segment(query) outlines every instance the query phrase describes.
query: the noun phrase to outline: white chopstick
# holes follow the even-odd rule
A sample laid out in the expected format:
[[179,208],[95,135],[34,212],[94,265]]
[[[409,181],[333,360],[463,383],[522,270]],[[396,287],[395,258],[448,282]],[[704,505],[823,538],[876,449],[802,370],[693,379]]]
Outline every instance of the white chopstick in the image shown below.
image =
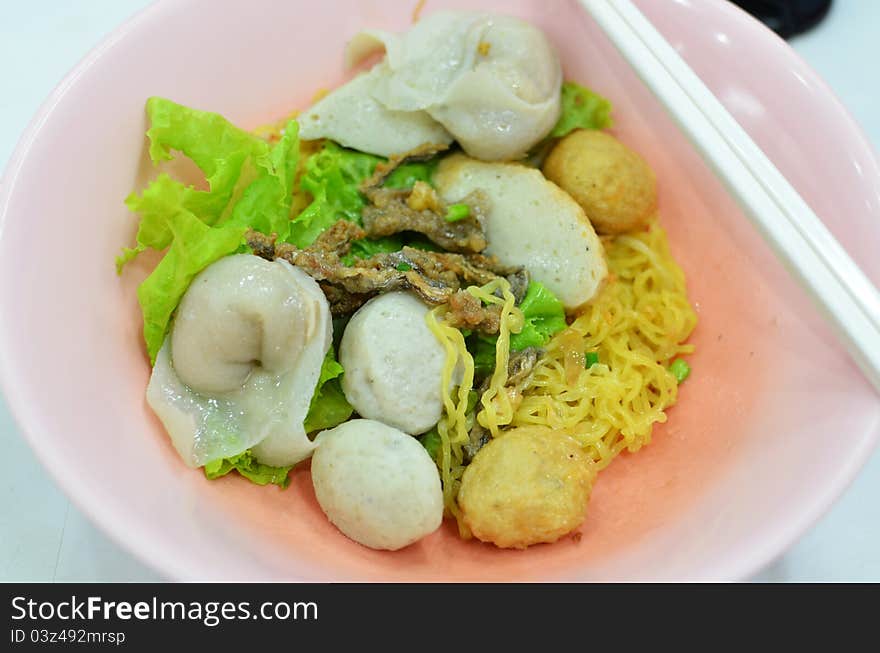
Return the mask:
[[787,180],[671,46],[629,0],[579,0],[646,85],[654,93],[789,270],[810,294],[834,327],[850,354],[873,385],[880,393],[880,293]]

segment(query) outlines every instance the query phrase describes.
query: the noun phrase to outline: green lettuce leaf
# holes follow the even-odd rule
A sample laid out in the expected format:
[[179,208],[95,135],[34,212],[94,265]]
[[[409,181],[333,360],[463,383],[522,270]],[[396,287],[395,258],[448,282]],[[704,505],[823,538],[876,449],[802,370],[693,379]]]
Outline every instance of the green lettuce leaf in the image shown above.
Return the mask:
[[[374,173],[377,164],[386,160],[380,157],[345,148],[331,141],[327,141],[319,152],[310,157],[305,166],[305,172],[300,182],[301,188],[311,194],[313,200],[293,221],[287,241],[301,248],[310,246],[320,234],[340,219],[346,219],[362,225],[361,215],[366,202],[358,187]],[[416,181],[423,181],[430,184],[433,173],[440,160],[435,158],[428,161],[401,165],[392,172],[384,182],[384,186],[397,189],[407,189],[412,187]],[[363,244],[358,252],[357,246],[348,260],[349,266],[355,258],[364,258],[373,254],[366,254],[371,245]],[[376,249],[371,252],[399,250],[402,244],[395,249],[387,249],[392,242],[399,242],[399,238],[380,239],[382,249]]]
[[510,347],[512,351],[518,351],[531,347],[541,347],[547,344],[552,336],[566,328],[564,308],[558,298],[541,283],[532,281],[529,285],[527,292],[519,306],[524,315],[524,325],[522,331],[517,334],[511,334],[510,341]]
[[140,196],[132,193],[125,201],[127,207],[141,216],[134,248],[124,248],[122,253],[116,260],[117,272],[121,272],[124,265],[148,248],[161,250],[169,245],[173,237],[168,218],[180,211],[192,212],[185,208],[189,189],[162,173],[158,178],[147,187]]
[[383,185],[386,187],[396,189],[408,189],[413,187],[416,181],[422,181],[432,185],[432,180],[433,174],[439,162],[439,158],[435,158],[425,162],[407,163],[396,168],[386,179]]
[[466,343],[474,361],[475,373],[476,378],[483,378],[492,374],[495,368],[497,336],[489,336],[477,333],[468,337]]
[[144,338],[151,363],[155,362],[155,358],[164,341],[173,312],[194,277],[209,265],[223,257],[236,252],[243,244],[246,227],[233,225],[212,228],[206,225],[192,214],[184,209],[168,217],[169,227],[173,235],[173,242],[154,270],[139,287],[137,293],[143,314],[144,328]]
[[605,129],[611,126],[610,112],[612,108],[610,102],[601,96],[586,88],[572,82],[565,82],[562,86],[562,111],[559,119],[549,136],[553,138],[561,138],[577,128],[588,129]]
[[289,233],[291,223],[290,211],[294,187],[294,180],[299,159],[298,123],[291,121],[287,126],[281,139],[259,163],[256,177],[243,191],[231,211],[230,223],[244,225],[268,235],[275,233],[280,240],[285,240]]
[[289,473],[292,467],[273,467],[258,462],[249,449],[239,454],[229,458],[212,461],[204,465],[205,476],[210,480],[222,477],[233,471],[237,471],[240,475],[259,485],[275,484],[282,488],[286,488],[290,483]]
[[381,158],[341,147],[332,141],[327,141],[321,150],[310,157],[305,166],[305,172],[300,182],[300,187],[310,193],[314,200],[293,221],[287,241],[301,248],[311,245],[320,234],[340,219],[346,219],[361,225],[361,213],[366,201],[358,189],[361,183],[372,175]]
[[319,378],[304,425],[306,432],[308,433],[333,427],[347,420],[353,414],[353,409],[346,399],[341,387],[340,378],[344,371],[343,367],[336,359],[332,346],[328,351],[323,362]]
[[137,290],[144,318],[144,336],[151,363],[161,347],[174,311],[193,278],[203,269],[220,258],[244,249],[244,234],[248,228],[286,238],[290,227],[290,212],[295,174],[299,156],[298,125],[294,120],[289,123],[281,140],[273,147],[261,139],[236,127],[217,114],[194,110],[162,98],[150,98],[146,104],[151,126],[148,132],[151,159],[156,163],[172,158],[171,151],[178,151],[191,158],[207,177],[209,191],[198,191],[162,174],[140,194],[132,194],[125,201],[129,209],[139,214],[140,219],[135,248],[125,248],[117,261],[117,271],[145,249],[168,250],[153,272]]
[[269,153],[269,143],[237,127],[218,114],[196,110],[159,97],[150,97],[145,108],[151,123],[147,135],[150,141],[150,156],[154,163],[173,159],[172,150],[182,152],[204,172],[210,191],[197,191],[190,189],[190,198],[195,204],[187,207],[205,218],[208,223],[215,222],[227,205],[245,162],[249,159],[264,159]]
[[[541,283],[532,281],[519,307],[524,317],[524,325],[521,333],[510,335],[510,351],[518,351],[531,347],[541,347],[547,344],[552,336],[565,329],[567,325],[563,306],[556,296]],[[497,336],[491,336],[475,333],[467,337],[466,344],[474,360],[475,374],[478,378],[492,374],[495,368]]]
[[147,133],[150,143],[150,158],[155,164],[172,159],[172,149],[192,159],[205,175],[209,191],[200,191],[172,179],[167,174],[160,175],[140,196],[133,194],[126,200],[127,207],[141,216],[135,249],[126,248],[117,260],[118,270],[147,248],[161,250],[168,246],[172,238],[168,217],[180,209],[190,212],[210,226],[229,216],[230,204],[256,176],[257,164],[267,169],[270,147],[266,142],[233,125],[217,114],[195,110],[163,98],[153,97],[147,100],[146,109],[151,125]]
[[418,437],[418,439],[429,455],[431,459],[437,461],[442,444],[442,440],[437,427],[435,426],[429,431]]

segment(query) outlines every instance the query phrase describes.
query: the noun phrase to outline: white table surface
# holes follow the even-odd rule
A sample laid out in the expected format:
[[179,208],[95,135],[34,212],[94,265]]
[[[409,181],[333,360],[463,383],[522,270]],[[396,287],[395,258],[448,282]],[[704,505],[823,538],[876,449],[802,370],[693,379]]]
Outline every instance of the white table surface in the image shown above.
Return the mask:
[[[146,581],[162,579],[112,542],[73,507],[42,468],[20,435],[0,396],[0,581]],[[148,4],[148,0],[2,0],[0,8],[0,166],[4,166],[34,112],[64,74],[93,46],[128,16]],[[820,522],[781,558],[754,578],[763,581],[880,581],[880,454],[878,450],[840,501]],[[816,29],[791,41],[793,46],[829,83],[867,133],[875,147],[880,150],[880,87],[873,62],[880,61],[880,3],[875,0],[835,0],[831,15]]]

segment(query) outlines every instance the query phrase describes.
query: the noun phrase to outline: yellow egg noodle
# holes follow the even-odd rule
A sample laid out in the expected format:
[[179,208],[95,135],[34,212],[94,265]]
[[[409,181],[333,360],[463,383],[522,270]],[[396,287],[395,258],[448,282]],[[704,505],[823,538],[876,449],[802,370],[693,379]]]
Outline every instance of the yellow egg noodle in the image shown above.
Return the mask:
[[[698,321],[687,299],[684,274],[669,252],[665,231],[655,222],[646,230],[603,239],[612,277],[596,298],[576,316],[567,329],[552,338],[522,391],[522,400],[515,409],[505,388],[510,334],[521,330],[523,316],[513,305],[514,298],[505,279],[468,291],[487,303],[504,303],[496,354],[497,365],[489,386],[480,399],[482,408],[476,419],[496,437],[501,426],[542,425],[567,432],[580,442],[601,470],[624,448],[634,452],[650,441],[653,424],[666,421],[665,410],[676,402],[678,383],[667,367],[677,355],[692,353],[693,345],[684,344]],[[463,412],[473,375],[473,361],[458,330],[442,324],[443,306],[431,310],[428,324],[446,348],[447,360],[443,378],[446,412],[440,424],[441,448],[440,466],[447,509],[451,515],[460,516],[455,500],[464,468],[462,447],[467,441],[467,423]],[[451,398],[450,380],[458,361],[466,362],[468,373],[457,391],[457,404]],[[598,354],[599,362],[587,367],[587,352]],[[501,288],[504,300],[492,293]],[[460,533],[467,534],[459,519]]]
[[[467,291],[486,304],[497,304],[502,305],[498,338],[496,344],[496,366],[490,380],[490,385],[480,398],[482,409],[477,415],[477,422],[490,431],[493,438],[499,435],[499,427],[510,423],[513,418],[513,408],[509,395],[503,390],[507,382],[511,333],[519,333],[523,326],[523,314],[516,306],[509,282],[505,279],[499,278],[482,287],[470,287]],[[503,295],[499,298],[495,293],[500,290]]]
[[[441,444],[438,463],[443,487],[444,505],[447,512],[461,522],[457,505],[455,500],[464,468],[462,447],[468,442],[467,408],[468,396],[473,384],[474,374],[474,360],[467,350],[461,331],[445,324],[442,319],[447,309],[445,305],[441,305],[428,312],[426,319],[429,328],[443,345],[446,352],[446,359],[441,379],[444,408],[444,414],[437,426]],[[453,396],[452,379],[457,367],[463,371],[462,380]]]
[[[604,239],[611,277],[605,288],[574,320],[569,327],[551,340],[524,389],[524,396],[514,415],[511,426],[538,424],[566,431],[580,442],[602,470],[623,449],[634,452],[650,442],[653,424],[666,421],[665,410],[676,402],[678,383],[667,367],[677,355],[691,353],[694,345],[684,344],[696,325],[697,317],[687,299],[684,274],[670,254],[665,231],[655,222],[646,230]],[[597,352],[599,362],[586,368],[586,352]]]
[[[464,445],[468,443],[471,423],[467,414],[468,395],[473,388],[474,363],[461,331],[445,324],[442,319],[449,310],[445,304],[431,310],[426,317],[428,326],[444,347],[447,355],[442,377],[444,415],[437,427],[441,442],[438,464],[444,489],[444,503],[448,513],[457,518],[462,535],[467,535],[455,500],[464,470]],[[508,395],[502,391],[507,381],[510,333],[518,333],[523,327],[523,314],[515,305],[515,299],[507,279],[499,278],[481,287],[471,286],[466,290],[485,304],[498,304],[502,306],[498,342],[496,346],[497,365],[489,386],[479,400],[483,408],[477,415],[477,421],[495,436],[500,432],[498,427],[509,423],[513,416],[513,410]],[[462,379],[454,392],[452,379],[456,369],[463,369]],[[497,291],[502,293],[501,298],[496,295]]]

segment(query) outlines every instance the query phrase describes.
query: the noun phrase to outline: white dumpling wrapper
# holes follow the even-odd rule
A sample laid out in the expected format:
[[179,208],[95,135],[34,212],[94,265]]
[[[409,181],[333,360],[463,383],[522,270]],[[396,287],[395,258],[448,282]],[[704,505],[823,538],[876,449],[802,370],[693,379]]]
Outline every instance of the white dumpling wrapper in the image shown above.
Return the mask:
[[377,80],[389,73],[384,63],[380,63],[367,73],[363,73],[346,84],[330,93],[298,117],[301,138],[308,140],[328,138],[350,148],[386,157],[407,152],[427,144],[448,145],[453,139],[446,129],[424,111],[407,112],[388,109],[374,98],[373,93]]
[[380,31],[365,31],[351,41],[347,57],[350,61],[376,50],[378,41],[385,45],[388,73],[376,78],[374,95],[386,108],[403,111],[425,110],[449,131],[469,155],[485,160],[508,160],[520,158],[550,132],[561,112],[562,69],[557,54],[544,34],[529,23],[513,17],[466,12],[440,12],[421,20],[408,33],[396,34]]
[[455,79],[475,66],[485,13],[443,11],[420,19],[409,31],[400,34],[379,30],[362,30],[347,45],[346,60],[355,64],[359,58],[373,53],[382,46],[386,54],[385,62],[390,73],[377,81],[375,95],[388,108],[405,111],[428,110],[440,102]]
[[[261,463],[280,466],[291,465],[310,456],[315,446],[302,427],[320,374],[321,365],[333,339],[328,302],[316,282],[301,270],[282,260],[269,262],[247,253],[221,259],[195,278],[177,311],[181,334],[176,322],[156,359],[147,392],[147,402],[163,423],[176,450],[188,466],[197,467],[218,459],[234,456],[250,448]],[[182,381],[175,367],[174,347],[191,350],[179,356],[185,377],[197,380],[193,388]],[[255,358],[267,360],[265,366],[253,363]],[[238,380],[243,382],[230,389],[222,389]]]

